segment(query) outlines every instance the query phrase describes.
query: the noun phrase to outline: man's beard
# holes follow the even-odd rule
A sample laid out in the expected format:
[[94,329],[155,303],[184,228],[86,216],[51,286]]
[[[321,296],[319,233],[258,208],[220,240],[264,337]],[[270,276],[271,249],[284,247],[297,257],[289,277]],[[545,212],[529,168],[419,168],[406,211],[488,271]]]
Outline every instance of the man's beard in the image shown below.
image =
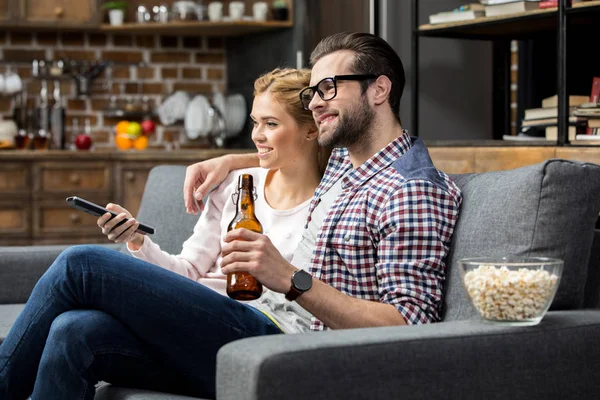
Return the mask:
[[346,111],[343,119],[338,116],[338,125],[328,138],[319,135],[319,144],[322,146],[328,146],[338,148],[347,148],[354,147],[358,144],[363,143],[370,140],[371,134],[371,128],[375,115],[369,105],[365,95],[363,94],[360,101]]

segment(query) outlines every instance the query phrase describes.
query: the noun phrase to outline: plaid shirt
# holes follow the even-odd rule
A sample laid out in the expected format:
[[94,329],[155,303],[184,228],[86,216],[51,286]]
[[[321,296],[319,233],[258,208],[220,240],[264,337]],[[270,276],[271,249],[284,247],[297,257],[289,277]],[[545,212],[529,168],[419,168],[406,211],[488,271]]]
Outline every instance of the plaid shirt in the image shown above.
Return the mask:
[[[345,175],[352,167],[346,149],[336,149],[331,156],[327,169],[309,208],[308,222],[321,197],[343,176],[342,191],[333,203],[319,231],[310,269],[312,275],[349,296],[394,305],[408,324],[439,321],[442,304],[442,288],[445,277],[445,261],[462,199],[461,192],[448,176],[435,168],[422,141],[411,137],[405,132],[359,167]],[[310,330],[323,330],[327,327],[313,316]]]

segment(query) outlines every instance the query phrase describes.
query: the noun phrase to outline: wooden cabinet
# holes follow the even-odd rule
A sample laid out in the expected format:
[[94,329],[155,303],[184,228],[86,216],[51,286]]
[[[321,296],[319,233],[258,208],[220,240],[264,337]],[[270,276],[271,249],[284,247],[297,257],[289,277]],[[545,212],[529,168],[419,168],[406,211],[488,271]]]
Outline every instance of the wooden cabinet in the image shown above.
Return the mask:
[[147,162],[143,163],[121,163],[120,170],[117,175],[116,186],[117,198],[122,199],[120,204],[134,215],[137,215],[141,201],[141,199],[147,179],[151,169],[154,165],[152,163]]
[[97,5],[95,0],[21,0],[21,13],[23,21],[32,22],[44,22],[59,23],[63,22],[71,24],[84,24],[94,22],[97,11]]
[[102,14],[99,10],[98,0],[0,0],[0,21],[5,21],[4,28],[14,29],[33,28],[49,28],[53,29],[62,27],[72,29],[88,29],[93,26],[99,24]]
[[0,153],[0,246],[13,245],[79,243],[108,243],[95,223],[98,218],[72,208],[65,201],[66,197],[75,195],[104,206],[110,202],[121,204],[133,214],[137,214],[148,175],[153,167],[160,164],[185,165],[233,152],[247,152],[247,150],[199,150],[171,152],[154,151],[138,152],[91,152],[47,151],[42,152],[20,151]]
[[6,21],[11,19],[16,10],[16,8],[13,4],[13,0],[0,0],[0,21]]
[[1,164],[0,171],[0,245],[4,245],[9,243],[20,244],[25,244],[31,233],[31,195],[30,191],[31,185],[31,169],[27,162],[7,162]]
[[96,2],[93,0],[20,0],[23,2],[22,9],[22,15],[24,20],[30,22],[54,22],[59,23],[63,21],[71,23],[88,23],[92,21],[96,12]]

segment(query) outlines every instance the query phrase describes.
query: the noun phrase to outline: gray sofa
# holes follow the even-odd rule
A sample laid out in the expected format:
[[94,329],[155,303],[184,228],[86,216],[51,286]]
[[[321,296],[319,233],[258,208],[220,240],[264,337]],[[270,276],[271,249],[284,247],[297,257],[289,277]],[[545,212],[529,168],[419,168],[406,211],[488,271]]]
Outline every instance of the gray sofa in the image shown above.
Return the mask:
[[[600,391],[600,238],[594,227],[600,208],[600,166],[561,160],[551,160],[540,164],[509,171],[453,176],[465,196],[449,257],[444,319],[441,323],[419,326],[358,329],[253,338],[231,343],[220,350],[217,363],[217,399],[504,399],[597,398]],[[565,259],[565,269],[557,295],[550,311],[539,325],[532,327],[508,327],[481,323],[467,299],[461,284],[457,261],[464,256],[547,256]],[[167,251],[178,252],[183,241],[191,231],[196,219],[185,214],[181,191],[185,168],[176,166],[156,167],[150,174],[138,218],[158,228],[155,240]],[[37,280],[64,246],[0,248],[0,338],[4,337]],[[99,388],[96,400],[185,399],[185,397],[105,385]]]

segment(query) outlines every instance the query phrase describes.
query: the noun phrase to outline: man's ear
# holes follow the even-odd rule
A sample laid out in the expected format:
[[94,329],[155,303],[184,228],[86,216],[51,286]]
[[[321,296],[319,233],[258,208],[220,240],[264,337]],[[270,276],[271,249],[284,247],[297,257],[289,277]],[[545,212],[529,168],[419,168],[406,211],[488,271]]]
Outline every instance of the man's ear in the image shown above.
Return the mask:
[[380,75],[376,80],[371,86],[374,90],[373,101],[375,105],[380,105],[386,102],[390,95],[392,84],[391,80],[385,75]]

